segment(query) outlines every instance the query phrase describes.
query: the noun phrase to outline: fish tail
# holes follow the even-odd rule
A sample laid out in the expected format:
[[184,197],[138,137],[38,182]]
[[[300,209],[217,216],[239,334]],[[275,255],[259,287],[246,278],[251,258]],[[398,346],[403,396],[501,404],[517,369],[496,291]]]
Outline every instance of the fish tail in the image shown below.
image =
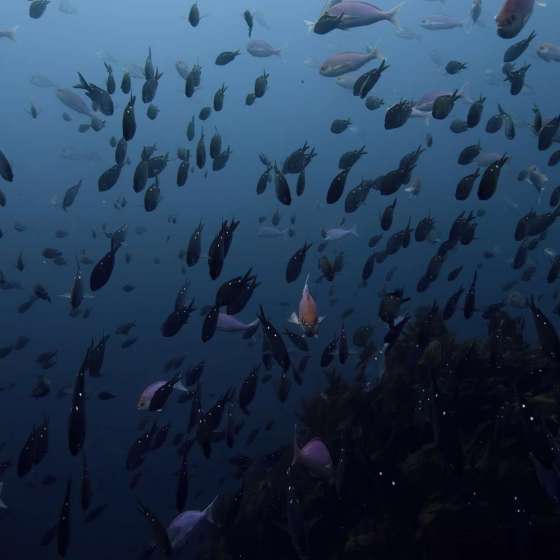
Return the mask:
[[359,238],[359,235],[357,229],[357,225],[355,225],[350,229],[350,233],[356,237]]
[[312,33],[316,23],[315,21],[305,20],[304,18],[304,23],[310,33]]
[[19,28],[19,24],[18,26],[15,26],[5,32],[5,37],[15,42],[16,40],[16,33]]
[[387,18],[398,30],[402,30],[398,16],[399,12],[406,2],[401,2],[391,9],[386,12]]
[[80,72],[78,72],[79,80],[79,84],[75,86],[73,86],[77,89],[83,89],[87,91],[89,90],[89,86],[87,82],[83,76]]
[[204,518],[210,523],[215,525],[216,523],[213,512],[213,507],[218,497],[217,495],[208,506],[203,510]]

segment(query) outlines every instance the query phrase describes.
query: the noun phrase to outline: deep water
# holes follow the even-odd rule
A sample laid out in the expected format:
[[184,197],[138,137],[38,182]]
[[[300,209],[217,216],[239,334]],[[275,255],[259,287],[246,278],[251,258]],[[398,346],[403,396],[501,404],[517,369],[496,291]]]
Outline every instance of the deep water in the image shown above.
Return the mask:
[[[185,19],[192,4],[175,0],[73,0],[76,14],[64,14],[53,0],[40,19],[30,19],[25,0],[3,0],[0,6],[0,31],[18,25],[16,42],[0,38],[0,148],[13,167],[14,182],[0,181],[7,203],[0,211],[0,268],[5,278],[22,286],[0,291],[0,347],[12,346],[19,335],[29,337],[29,345],[0,359],[0,460],[13,462],[0,479],[7,510],[0,510],[0,557],[7,560],[57,557],[56,541],[42,547],[43,534],[57,523],[68,478],[73,479],[72,530],[67,558],[106,559],[137,558],[151,541],[149,526],[135,508],[139,498],[167,526],[174,516],[179,456],[171,438],[185,431],[192,403],[178,403],[176,390],[161,413],[137,411],[137,401],[146,385],[172,376],[161,369],[170,358],[185,355],[181,371],[203,360],[202,407],[205,412],[229,387],[237,390],[251,369],[261,363],[262,333],[247,342],[238,333],[219,333],[203,344],[201,308],[212,303],[219,285],[251,268],[260,283],[239,318],[249,324],[261,306],[281,333],[299,302],[306,274],[320,314],[326,316],[310,344],[310,359],[300,387],[293,379],[286,403],[276,398],[280,367],[274,362],[271,382],[259,385],[249,416],[234,412],[244,423],[233,449],[218,441],[207,460],[196,443],[189,453],[189,510],[205,508],[215,497],[241,488],[229,459],[239,454],[257,458],[280,448],[273,471],[250,470],[246,484],[255,499],[254,481],[273,488],[262,517],[269,525],[252,534],[244,533],[259,516],[252,500],[224,532],[213,532],[210,540],[221,545],[206,558],[299,558],[286,531],[285,496],[295,423],[310,437],[320,437],[328,443],[336,464],[346,436],[364,453],[357,474],[376,469],[381,435],[359,441],[339,417],[334,432],[316,433],[302,415],[302,400],[311,398],[319,414],[336,414],[319,403],[340,397],[344,411],[368,410],[357,422],[363,431],[379,412],[382,427],[398,426],[420,396],[433,389],[430,376],[445,377],[472,338],[479,341],[482,356],[473,369],[487,371],[510,391],[504,400],[529,398],[489,367],[488,335],[493,331],[482,311],[517,291],[524,299],[531,296],[558,329],[558,284],[546,282],[552,251],[559,251],[557,222],[527,258],[537,272],[526,283],[511,263],[519,244],[512,235],[519,219],[533,207],[538,213],[549,212],[549,196],[558,183],[558,169],[546,166],[553,148],[538,152],[531,126],[535,104],[547,119],[558,114],[559,63],[546,63],[535,54],[538,44],[558,41],[559,6],[537,7],[519,37],[509,42],[496,36],[494,18],[500,3],[484,0],[481,24],[447,31],[427,31],[418,26],[423,16],[444,13],[468,21],[470,2],[409,1],[401,8],[401,24],[418,32],[419,40],[399,39],[391,22],[321,35],[308,32],[303,20],[315,20],[323,9],[322,0],[200,0],[201,23],[194,29]],[[414,317],[416,309],[444,303],[462,285],[467,289],[477,269],[476,312],[468,321],[463,317],[463,299],[444,329],[453,340],[440,364],[427,366],[421,359],[428,344],[415,346],[411,332],[390,358],[382,355],[387,326],[377,315],[382,292],[402,289],[410,299],[399,312]],[[392,550],[379,535],[382,517],[376,508],[376,536],[357,551],[340,545],[356,535],[356,513],[348,500],[329,497],[330,489],[298,471],[302,504],[304,489],[317,498],[306,514],[333,543],[332,550],[313,535],[311,558],[403,557],[411,550]],[[345,214],[343,200],[328,206],[324,198],[342,153],[365,146],[367,152],[349,173],[345,194],[363,179],[373,179],[397,167],[402,156],[423,145],[428,132],[434,138],[411,175],[423,184],[418,197],[401,190],[389,197],[371,191],[363,207]],[[110,137],[122,137],[121,116],[129,97],[119,90],[124,67],[143,65],[149,49],[162,76],[154,102],[161,111],[156,120],[148,120],[140,92],[144,80],[132,78],[138,132],[128,146],[129,161],[112,190],[98,192],[98,177],[115,162]],[[448,130],[453,118],[464,118],[469,104],[459,100],[451,116],[442,121],[414,119],[395,131],[383,128],[385,109],[403,98],[418,100],[425,91],[464,88],[469,101],[486,96],[482,124],[459,135]],[[319,74],[318,64],[337,51],[363,51],[369,46],[380,48],[390,67],[370,94],[384,98],[385,106],[373,112],[347,90]],[[61,105],[53,88],[38,88],[29,81],[37,73],[68,89],[78,83],[77,73],[105,88],[104,60],[111,56],[116,80],[115,111],[102,130],[78,133],[78,124],[91,121]],[[114,271],[107,285],[81,304],[91,315],[71,317],[69,300],[59,296],[69,292],[82,250],[95,264],[109,249],[108,233],[128,224],[127,242],[117,251]],[[558,427],[557,361],[543,357],[530,310],[504,306],[504,312],[521,320],[524,346],[507,341],[506,363],[517,352],[532,352],[525,374],[542,368],[547,380],[537,389],[520,384],[533,396],[547,393],[554,402],[536,412]],[[100,378],[86,377],[87,436],[81,454],[74,458],[68,450],[67,431],[72,385],[92,339],[98,340],[110,334]],[[509,154],[494,198],[481,202],[474,191],[467,201],[453,197],[458,180],[477,167],[456,165],[460,150],[480,140],[484,151]],[[356,382],[360,348],[352,346],[349,361],[333,366],[347,386],[327,399],[327,369],[319,366],[322,351],[343,325],[349,337],[360,326],[373,324],[376,356]],[[257,155],[262,152],[278,164],[307,141],[318,153],[305,170],[306,188],[302,197],[295,196],[296,175],[288,175],[293,199],[289,208],[276,199],[273,182],[260,197],[254,190],[264,168]],[[366,284],[360,279],[371,235],[383,233],[379,251],[391,234],[430,215],[436,220],[431,242],[412,243],[378,265]],[[424,293],[416,285],[459,212],[481,211],[474,241],[449,251],[440,276]],[[169,164],[159,178],[162,199],[155,212],[145,212],[143,194],[132,190],[133,174],[143,146],[156,143],[158,155],[169,153]],[[137,488],[128,488],[133,472],[125,469],[127,450],[139,434],[138,423],[148,415],[160,425],[171,422],[170,436],[162,448],[146,455]],[[523,93],[512,97],[501,73],[503,50],[534,29],[538,36],[517,63],[531,63]],[[22,479],[16,475],[17,460],[28,433],[49,417],[49,449],[46,458]],[[196,170],[194,154],[202,129],[207,142],[217,129],[233,153],[223,171]],[[209,278],[207,251],[223,220],[240,220],[219,279]],[[175,337],[163,338],[160,329],[186,279],[197,309]],[[530,527],[558,526],[558,505],[547,499],[531,470],[528,495],[540,494],[526,509]],[[270,28],[254,23],[253,36],[281,49],[281,56],[254,58],[248,54],[244,10],[260,11]],[[93,506],[109,505],[97,521],[85,525],[78,495],[85,452],[93,484]],[[406,453],[432,441],[428,427],[420,437],[388,442],[382,462],[401,473]],[[484,126],[499,104],[514,118],[516,139],[484,133]],[[372,405],[363,382],[376,384],[384,366],[400,386],[404,378],[414,396],[383,388]],[[202,66],[202,81],[191,99],[184,96],[184,81],[174,68],[177,60]],[[201,260],[190,268],[180,257],[200,220],[204,223]],[[298,280],[285,282],[287,260],[306,241],[313,244]],[[259,216],[269,225],[275,209],[281,213],[280,228],[293,227],[294,237],[259,238]],[[319,256],[333,257],[343,251],[345,265],[332,283],[320,278]],[[339,227],[342,218],[359,233],[331,243],[320,254],[321,230]],[[197,115],[223,83],[227,86],[223,110],[202,123]],[[190,148],[192,169],[185,187],[176,187],[177,148]],[[550,177],[542,196],[517,173],[534,164]],[[447,75],[429,59],[435,49],[444,60],[466,61],[469,67],[457,76]],[[391,516],[398,527],[385,538],[414,542],[416,523]],[[37,301],[26,314],[17,311],[38,282],[47,288],[53,302]],[[262,71],[270,73],[268,92],[249,107],[244,101]],[[396,196],[398,201],[391,231],[381,232],[379,217]],[[84,181],[75,202],[66,212],[60,207],[66,188]],[[60,156],[67,149],[98,154],[99,161],[71,161]],[[40,399],[31,395],[38,376],[44,374],[51,382],[51,392]],[[57,364],[43,372],[35,357],[45,351],[57,351]],[[59,267],[41,255],[46,247],[59,248],[68,264]],[[224,68],[213,63],[219,52],[240,49],[240,56]],[[334,136],[328,129],[333,119],[351,119],[353,128]],[[528,449],[520,444],[515,460],[529,470]],[[116,326],[136,320],[129,337],[114,334]],[[196,138],[189,143],[185,127],[195,114]],[[87,294],[92,265],[81,264]],[[353,495],[372,483],[355,477]],[[462,264],[460,279],[448,283],[447,274]],[[252,446],[245,443],[253,428],[261,428]],[[512,527],[510,518],[496,519],[496,527]],[[99,400],[101,390],[117,395],[113,400]],[[130,336],[139,338],[129,349],[120,347]],[[296,364],[302,354],[286,342]],[[27,113],[32,103],[39,111],[36,120]],[[419,558],[439,557],[427,547]],[[54,236],[57,228],[69,232],[63,240]],[[339,507],[346,522],[332,521]],[[488,84],[489,70],[497,77],[498,85]],[[422,486],[421,476],[402,483]],[[355,76],[378,65],[377,59],[360,70]],[[124,196],[128,204],[120,210],[114,204]],[[47,474],[57,478],[51,486],[42,482]],[[491,400],[498,416],[502,400]],[[21,253],[25,270],[15,268]],[[383,409],[380,395],[392,402]],[[441,331],[428,340],[444,340]],[[513,492],[495,499],[513,500]],[[524,555],[522,545],[511,554]],[[406,504],[406,491],[397,495]]]

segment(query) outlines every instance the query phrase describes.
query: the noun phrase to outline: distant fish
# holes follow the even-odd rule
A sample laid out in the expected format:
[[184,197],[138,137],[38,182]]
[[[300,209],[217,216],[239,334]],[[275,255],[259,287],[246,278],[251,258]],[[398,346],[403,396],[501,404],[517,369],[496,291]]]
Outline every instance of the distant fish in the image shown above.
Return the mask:
[[543,60],[547,62],[560,62],[560,46],[550,43],[544,43],[538,46],[536,53]]
[[13,41],[16,41],[16,32],[19,27],[20,26],[15,26],[9,29],[0,30],[0,39],[4,38],[9,39]]
[[267,41],[254,39],[248,42],[246,49],[249,54],[255,57],[262,58],[273,56],[280,56],[281,52],[280,49],[273,48]]
[[58,8],[60,12],[65,14],[68,15],[74,15],[78,12],[77,8],[72,0],[60,0],[60,2]]
[[419,25],[425,29],[434,31],[441,30],[448,30],[463,27],[466,23],[463,21],[449,16],[441,15],[435,15],[422,18]]
[[279,237],[287,238],[292,230],[289,228],[281,229],[277,227],[271,226],[261,226],[258,231],[257,236],[263,238],[281,238]]
[[357,230],[357,226],[354,225],[353,227],[348,229],[342,228],[333,228],[325,231],[323,237],[324,240],[328,241],[332,241],[342,239],[351,235],[356,236],[354,237],[359,237]]

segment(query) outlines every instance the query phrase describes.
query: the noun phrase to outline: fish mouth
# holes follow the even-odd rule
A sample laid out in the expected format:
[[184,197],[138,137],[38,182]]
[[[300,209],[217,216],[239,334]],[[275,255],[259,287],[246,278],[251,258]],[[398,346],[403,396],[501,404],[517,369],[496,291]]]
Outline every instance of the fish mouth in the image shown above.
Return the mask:
[[498,26],[497,29],[497,33],[500,37],[505,39],[509,39],[513,38],[518,35],[518,34],[520,30],[521,29],[502,26]]

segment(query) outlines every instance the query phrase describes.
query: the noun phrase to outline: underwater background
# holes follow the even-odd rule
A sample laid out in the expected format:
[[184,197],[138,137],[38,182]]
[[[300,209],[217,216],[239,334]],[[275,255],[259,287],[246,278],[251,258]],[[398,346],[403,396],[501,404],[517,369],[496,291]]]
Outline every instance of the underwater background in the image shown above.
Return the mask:
[[[558,226],[552,197],[559,180],[551,155],[558,149],[558,125],[550,148],[538,150],[535,106],[546,125],[559,112],[560,64],[537,55],[542,43],[558,43],[558,5],[536,6],[518,38],[499,38],[494,19],[501,2],[484,0],[479,21],[472,23],[470,1],[408,1],[400,8],[398,19],[319,35],[305,25],[330,13],[322,1],[199,0],[200,19],[194,26],[192,3],[173,0],[52,0],[43,7],[24,0],[3,0],[0,7],[1,232],[0,356],[0,527],[2,559],[53,558],[107,559],[170,556],[181,558],[462,558],[474,553],[481,557],[546,558],[557,554],[560,488],[558,375],[560,358],[558,282],[549,272],[558,264]],[[220,285],[250,270],[258,284],[238,318],[250,326],[261,309],[286,342],[280,349],[257,320],[250,331],[205,333]],[[350,74],[354,79],[379,66],[383,57],[389,66],[371,92],[385,103],[371,111],[360,97],[320,72],[321,63],[340,52],[364,53],[376,47],[378,56]],[[461,149],[481,142],[481,155],[508,155],[492,199],[456,199],[456,185],[466,174],[488,169],[482,158],[465,167],[456,162]],[[431,90],[462,93],[448,118],[412,118],[396,130],[384,127],[386,110],[403,99],[416,101]],[[123,135],[123,113],[132,94],[121,91],[121,79],[129,72],[137,126],[115,185],[102,190],[99,177],[115,164],[115,144]],[[202,511],[215,499],[213,514],[189,526],[186,545],[169,550],[159,528],[168,526],[178,513],[177,495],[180,485],[189,492],[181,510]],[[161,190],[149,212],[144,193],[132,189],[143,146],[156,144],[155,156],[169,155],[162,172],[146,181]],[[519,94],[511,95],[503,51],[535,29],[537,36],[514,64],[531,64]],[[209,276],[210,246],[225,220],[239,220],[218,278]],[[232,153],[222,170],[195,163],[201,133],[207,146],[216,132]],[[389,196],[383,196],[374,180],[399,167],[400,159],[421,147],[410,177]],[[325,200],[341,155],[365,146],[365,154],[351,166],[343,195],[332,205]],[[79,88],[78,72],[108,95],[106,62],[115,76],[114,111],[109,116]],[[308,273],[309,289],[322,320],[309,331],[287,321],[298,308]],[[174,336],[162,336],[162,322],[183,309],[175,297],[186,281],[195,309]],[[161,77],[153,102],[160,112],[150,120],[142,95],[148,51]],[[304,163],[305,192],[295,194],[302,173],[281,173],[285,160],[306,143],[317,153]],[[471,240],[441,247],[461,211],[477,226]],[[458,134],[449,129],[481,95],[486,98],[481,123]],[[161,407],[138,411],[139,398],[154,382],[171,380]],[[201,83],[189,98],[176,62],[201,66]],[[536,234],[514,235],[519,221],[532,210],[550,221]],[[247,375],[260,364],[255,396],[246,415],[238,405]],[[89,281],[107,250],[116,262],[98,290]],[[68,449],[75,403],[87,414],[76,449]],[[300,448],[316,437],[325,447],[292,463],[295,424]],[[185,262],[192,234],[203,223],[201,257],[193,267]],[[306,243],[311,243],[295,281],[286,282],[287,262]],[[200,410],[191,412],[195,388],[184,380],[199,362],[206,364],[199,382]],[[188,181],[177,187],[178,148],[190,149]],[[80,114],[59,99],[64,88],[82,98],[92,115]],[[411,242],[391,254],[383,249],[393,233],[406,231],[411,226]],[[224,109],[201,121],[199,114],[225,84]],[[459,22],[454,29],[428,30],[420,22],[444,14]],[[249,55],[249,39],[264,40],[280,52],[264,58]],[[417,284],[439,250],[442,270],[424,290]],[[365,179],[367,199],[353,208],[344,205],[349,191]],[[91,374],[91,350],[108,335],[99,375]],[[492,135],[483,128],[499,106],[506,112],[503,129]],[[269,75],[265,94],[249,105],[246,100],[263,72]],[[424,242],[416,241],[414,229],[427,216],[435,221]],[[137,438],[147,434],[147,442],[134,466],[126,463]],[[449,297],[464,287],[452,317],[441,317]],[[209,411],[223,416],[209,435],[201,427]],[[380,225],[381,215],[397,199],[392,222],[385,232]],[[74,307],[69,298],[82,274],[84,298]],[[464,316],[468,288],[477,290],[473,314]],[[64,498],[71,478],[70,527],[64,522]],[[465,62],[466,68],[451,76],[444,68],[451,59]],[[364,280],[364,264],[374,253],[384,254]],[[214,63],[221,52],[241,51],[228,65]],[[48,429],[48,449],[37,452],[40,429]],[[330,132],[334,119],[350,120],[342,134]],[[64,210],[65,192],[81,181],[79,191]],[[281,202],[284,174],[291,190],[291,204]],[[269,174],[266,191],[258,195],[255,185],[264,172]],[[166,440],[153,445],[155,433],[169,424]],[[521,246],[531,245],[520,267],[514,262]],[[189,141],[186,128],[194,115],[195,136]],[[114,331],[132,321],[129,335]],[[18,25],[13,40],[1,34]],[[75,392],[81,373],[86,390]],[[448,282],[448,274],[460,267],[457,279]],[[84,488],[84,462],[90,479]],[[503,133],[514,126],[514,139]]]

